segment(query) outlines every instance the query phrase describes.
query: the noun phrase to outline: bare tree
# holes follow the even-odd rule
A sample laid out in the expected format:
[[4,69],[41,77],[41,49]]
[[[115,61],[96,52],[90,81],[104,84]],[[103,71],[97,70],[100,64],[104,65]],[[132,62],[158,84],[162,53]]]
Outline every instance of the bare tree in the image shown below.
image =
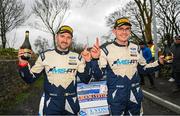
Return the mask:
[[84,45],[80,43],[76,43],[76,47],[74,51],[80,54],[83,50],[83,47]]
[[40,36],[37,36],[39,37],[35,40],[34,44],[35,48],[36,49],[38,53],[43,52],[49,48],[49,44],[47,39]]
[[10,31],[16,27],[21,25],[25,20],[27,17],[22,13],[24,13],[24,9],[25,5],[23,4],[21,0],[0,0],[0,27],[1,35],[0,35],[1,37],[2,47],[5,48],[7,43],[6,34],[6,33]]
[[152,0],[142,0],[144,1],[140,0],[134,0],[139,10],[140,14],[139,16],[140,16],[142,20],[142,24],[144,25],[144,34],[147,41],[152,40],[152,25],[151,27],[152,19]]
[[119,8],[113,12],[108,15],[110,16],[105,17],[106,21],[106,25],[112,29],[114,25],[114,22],[119,18],[124,16],[128,16],[127,13],[124,8],[119,9]]
[[[135,38],[140,38],[138,39],[143,38],[144,40],[142,41],[148,41],[152,39],[152,24],[151,26],[152,20],[152,0],[136,0],[129,2],[125,7],[120,9],[117,13],[117,11],[113,12],[117,15],[124,16],[126,16],[130,18],[132,23],[134,27],[133,29],[132,27],[132,33]],[[111,20],[110,22],[112,22]]]
[[87,6],[90,5],[88,6],[93,5],[94,6],[99,3],[104,2],[101,0],[80,0],[79,3],[80,6],[81,4],[81,7]]
[[161,36],[162,42],[164,41],[168,41],[167,42],[169,46],[173,41],[174,34],[175,35],[176,35],[180,34],[179,21],[180,21],[179,17],[180,15],[180,0],[158,0],[157,3],[158,7],[157,5],[156,9],[157,7],[156,12],[157,10],[156,14],[158,19],[159,25],[158,32]]
[[51,33],[53,37],[54,42],[54,46],[56,45],[55,40],[55,35],[59,28],[64,18],[66,11],[69,9],[70,5],[70,0],[36,0],[35,3],[32,8],[33,13],[42,21],[45,27],[45,31],[47,31]]
[[147,41],[145,37],[145,32],[144,34],[145,30],[145,29],[142,19],[140,15],[141,15],[137,6],[135,2],[133,1],[131,2],[130,2],[127,4],[125,9],[128,13],[131,18],[131,22],[134,28],[132,28],[132,29],[134,36],[137,36],[135,37],[143,40],[143,41]]
[[14,48],[16,41],[17,43],[17,39],[16,35],[17,33],[15,28],[15,32],[13,37],[11,38],[7,38],[7,47],[12,48]]
[[85,6],[87,4],[88,0],[81,0],[80,2],[81,6]]

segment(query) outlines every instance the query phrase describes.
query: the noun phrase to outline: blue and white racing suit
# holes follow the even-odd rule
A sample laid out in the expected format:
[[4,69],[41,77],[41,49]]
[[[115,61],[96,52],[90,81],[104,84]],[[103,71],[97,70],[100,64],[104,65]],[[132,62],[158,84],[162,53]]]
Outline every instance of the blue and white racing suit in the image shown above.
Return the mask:
[[143,97],[142,91],[140,88],[140,79],[138,74],[138,70],[144,73],[155,71],[159,69],[159,63],[158,61],[152,62],[154,63],[147,64],[141,53],[139,51],[139,47],[136,45],[132,43],[128,43],[128,46],[120,45],[116,42],[109,43],[109,44],[101,47],[101,54],[99,60],[94,60],[90,63],[92,63],[92,70],[94,78],[100,79],[104,76],[102,75],[106,75],[107,81],[108,93],[107,97],[107,101],[109,105],[110,111],[112,115],[140,115],[141,113],[141,104]]
[[45,73],[44,82],[44,94],[45,96],[43,108],[43,115],[54,114],[62,115],[69,114],[69,115],[78,113],[80,109],[79,102],[77,96],[77,75],[83,83],[88,83],[91,77],[90,73],[90,63],[85,63],[77,53],[69,51],[65,52],[60,51],[56,49],[54,50],[50,50],[45,52],[40,55],[32,68],[29,67],[31,66],[21,67],[19,69],[20,75],[25,82],[30,83],[34,82],[38,77],[40,77],[41,73]]

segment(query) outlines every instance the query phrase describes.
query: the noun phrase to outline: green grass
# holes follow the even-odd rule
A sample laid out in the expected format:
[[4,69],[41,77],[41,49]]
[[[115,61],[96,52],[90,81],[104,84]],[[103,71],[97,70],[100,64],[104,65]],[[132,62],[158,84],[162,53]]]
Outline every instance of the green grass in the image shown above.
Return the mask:
[[14,100],[18,103],[22,103],[24,100],[28,99],[29,96],[33,96],[33,92],[31,93],[29,92],[33,89],[30,89],[33,87],[37,89],[41,89],[43,86],[43,77],[41,77],[37,80],[36,81],[36,82],[31,85],[28,91],[25,91],[16,96],[16,100]]
[[42,88],[43,86],[44,79],[42,75],[34,84],[33,86],[37,88]]
[[4,100],[5,101],[1,102],[0,109],[0,114],[3,114],[13,109],[15,108],[13,107],[17,107],[15,106],[21,103],[23,103],[24,100],[25,102],[26,98],[27,100],[30,95],[31,94],[27,92],[23,92],[21,93],[14,97],[16,98],[12,99]]
[[13,99],[3,100],[5,101],[1,102],[0,109],[0,114],[3,114],[15,108],[17,105],[22,104],[22,103],[30,98],[31,98],[37,94],[32,91],[32,90],[36,89],[40,89],[38,90],[42,89],[43,85],[43,77],[41,77],[37,80],[36,81],[36,82],[31,85],[30,85],[28,89],[23,91],[23,92],[15,96],[14,97]]
[[17,104],[21,103],[27,99],[31,94],[28,92],[24,92],[16,96],[15,100],[15,104]]
[[4,59],[17,59],[17,56],[18,50],[17,50],[13,48],[8,48],[4,49],[0,48],[0,56],[1,60]]

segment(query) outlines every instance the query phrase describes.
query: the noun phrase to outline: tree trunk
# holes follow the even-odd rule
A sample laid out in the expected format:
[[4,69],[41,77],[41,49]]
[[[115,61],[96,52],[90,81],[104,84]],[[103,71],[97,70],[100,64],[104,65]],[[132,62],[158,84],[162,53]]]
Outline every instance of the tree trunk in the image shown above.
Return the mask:
[[7,44],[6,37],[5,33],[2,33],[1,35],[2,43],[2,47],[5,48],[6,48],[6,42]]
[[[7,43],[6,36],[5,23],[3,22],[5,22],[3,18],[1,20],[1,33],[2,47],[5,48],[6,46],[6,41]],[[3,16],[4,16],[4,15],[3,14]]]
[[145,37],[147,42],[150,42],[148,41],[152,40],[151,25],[146,24],[145,27]]
[[53,40],[54,48],[56,48],[56,43],[55,38],[55,34],[53,32]]

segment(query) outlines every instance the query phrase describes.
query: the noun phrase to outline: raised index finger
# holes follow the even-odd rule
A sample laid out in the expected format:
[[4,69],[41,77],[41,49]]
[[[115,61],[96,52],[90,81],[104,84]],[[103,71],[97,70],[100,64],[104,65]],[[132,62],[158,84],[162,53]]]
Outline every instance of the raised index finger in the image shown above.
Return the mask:
[[99,38],[97,36],[96,41],[96,47],[99,48]]
[[87,51],[87,47],[88,49],[87,45],[88,44],[84,45],[84,51]]

